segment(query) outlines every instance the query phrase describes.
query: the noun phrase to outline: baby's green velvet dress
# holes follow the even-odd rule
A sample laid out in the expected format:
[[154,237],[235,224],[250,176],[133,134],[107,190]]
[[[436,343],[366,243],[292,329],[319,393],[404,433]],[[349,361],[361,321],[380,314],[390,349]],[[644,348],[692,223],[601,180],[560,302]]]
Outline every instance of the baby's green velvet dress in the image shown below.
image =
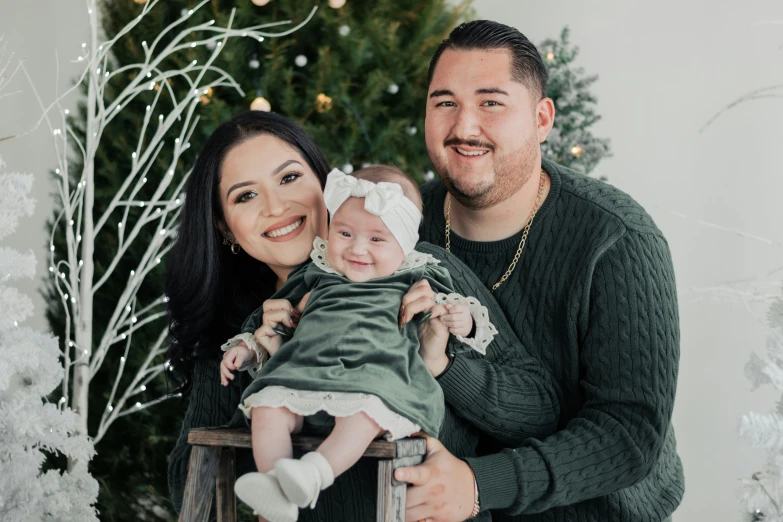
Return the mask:
[[[436,293],[456,295],[448,272],[432,256],[413,251],[394,275],[359,283],[351,281],[329,266],[325,255],[326,241],[322,242],[323,251],[314,250],[312,263],[298,267],[272,299],[286,299],[295,305],[307,292],[312,291],[294,334],[262,367],[243,395],[240,409],[246,400],[266,387],[279,386],[286,388],[285,393],[294,394],[298,391],[320,392],[327,403],[332,393],[352,393],[360,397],[377,396],[391,412],[415,423],[425,432],[435,437],[439,434],[444,414],[444,398],[440,387],[420,358],[416,322],[410,322],[400,331],[398,323],[398,314],[403,297],[414,283],[425,278]],[[263,309],[259,308],[244,322],[243,333],[252,333],[261,325]]]

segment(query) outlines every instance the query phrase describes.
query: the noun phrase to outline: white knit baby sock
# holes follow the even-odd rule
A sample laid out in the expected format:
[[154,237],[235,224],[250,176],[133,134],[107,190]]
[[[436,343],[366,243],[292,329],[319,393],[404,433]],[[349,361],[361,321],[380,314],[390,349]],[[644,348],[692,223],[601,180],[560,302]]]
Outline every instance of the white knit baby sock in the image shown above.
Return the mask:
[[334,481],[334,474],[330,464],[322,454],[317,452],[311,452],[304,455],[300,460],[290,459],[281,459],[276,462],[274,470],[277,475],[281,488],[290,501],[302,508],[307,506],[314,507],[320,491],[332,485]]
[[252,507],[255,515],[260,515],[270,522],[297,522],[299,508],[288,499],[282,490],[275,471],[273,470],[266,473],[248,473],[240,477],[235,484],[235,493],[240,500]]

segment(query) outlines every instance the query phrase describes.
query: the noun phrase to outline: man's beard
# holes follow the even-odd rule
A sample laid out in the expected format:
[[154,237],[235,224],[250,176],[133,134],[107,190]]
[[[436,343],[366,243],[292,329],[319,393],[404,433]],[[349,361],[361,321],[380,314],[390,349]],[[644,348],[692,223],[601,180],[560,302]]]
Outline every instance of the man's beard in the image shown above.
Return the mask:
[[[433,167],[448,191],[462,206],[474,210],[481,210],[490,208],[508,199],[518,192],[530,180],[537,155],[537,149],[541,146],[536,140],[534,135],[517,150],[501,157],[496,156],[492,166],[495,174],[494,181],[488,181],[481,184],[472,184],[453,179],[449,174],[447,164],[443,156],[431,157]],[[445,145],[457,145],[461,144],[447,141]],[[472,145],[464,140],[463,144]],[[494,156],[494,147],[491,148]]]

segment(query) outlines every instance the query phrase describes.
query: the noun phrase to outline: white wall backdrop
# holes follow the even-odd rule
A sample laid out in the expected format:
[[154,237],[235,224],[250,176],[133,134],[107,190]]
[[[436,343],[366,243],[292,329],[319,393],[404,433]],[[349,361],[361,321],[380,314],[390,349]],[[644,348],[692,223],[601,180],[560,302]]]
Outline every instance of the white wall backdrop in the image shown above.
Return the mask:
[[[738,418],[747,411],[773,409],[772,395],[761,390],[752,393],[742,371],[751,351],[764,352],[766,335],[762,324],[738,301],[717,301],[698,289],[766,274],[783,264],[783,99],[757,100],[734,108],[700,134],[700,128],[723,106],[753,89],[783,83],[783,3],[778,0],[729,1],[725,0],[659,0],[655,2],[552,0],[475,0],[477,15],[515,26],[535,42],[558,35],[564,25],[571,26],[571,41],[581,47],[579,62],[587,71],[601,76],[594,86],[603,120],[596,125],[596,134],[612,138],[614,156],[599,165],[600,172],[643,204],[666,235],[672,248],[678,282],[682,331],[680,374],[674,421],[686,477],[686,496],[674,521],[745,521],[736,501],[737,478],[749,476],[762,463],[764,455],[737,437]],[[698,219],[778,242],[772,245],[699,224]]]
[[[783,99],[752,101],[725,114],[702,133],[699,129],[723,106],[754,88],[783,83],[783,4],[780,0],[718,1],[701,0],[648,2],[561,0],[474,0],[478,15],[514,25],[536,42],[558,35],[564,25],[572,27],[572,42],[582,47],[578,64],[601,77],[594,87],[603,119],[595,128],[598,135],[612,138],[614,156],[599,165],[600,172],[647,207],[669,239],[675,262],[681,303],[682,345],[678,398],[673,416],[686,475],[686,497],[674,518],[679,521],[744,521],[736,500],[738,478],[749,476],[763,462],[763,454],[751,448],[735,434],[740,415],[751,410],[770,410],[773,397],[768,391],[751,392],[742,370],[751,351],[764,352],[765,334],[758,307],[747,308],[738,301],[717,300],[702,289],[763,275],[783,265]],[[0,34],[26,63],[45,100],[53,99],[57,49],[62,71],[76,55],[87,28],[83,2],[75,0],[0,1]],[[0,142],[0,154],[10,169],[36,173],[37,212],[8,243],[17,248],[33,248],[39,259],[39,275],[47,269],[44,224],[51,211],[49,172],[55,166],[48,132],[43,128],[27,137]],[[33,94],[19,75],[14,85],[24,93],[0,100],[0,137],[31,128],[39,114]],[[707,226],[703,221],[768,239],[772,244]],[[45,328],[42,300],[38,299],[34,327]],[[36,286],[31,282],[26,292],[34,294]]]
[[[55,97],[56,92],[61,93],[71,87],[76,76],[83,68],[72,62],[79,54],[81,44],[88,35],[88,22],[85,3],[79,0],[39,0],[20,2],[13,0],[0,0],[0,36],[6,44],[6,53],[14,53],[13,64],[22,59],[42,100],[48,105]],[[26,172],[35,174],[33,193],[38,200],[33,217],[21,219],[18,231],[7,239],[7,244],[20,250],[33,249],[37,258],[37,280],[21,280],[15,285],[24,293],[33,298],[36,315],[27,323],[31,328],[49,330],[44,317],[45,304],[39,293],[40,281],[49,265],[47,247],[49,239],[44,227],[53,210],[53,199],[50,194],[56,189],[49,174],[57,165],[50,132],[45,123],[28,135],[0,142],[0,156],[6,163],[6,170],[10,172]],[[36,125],[42,112],[27,79],[20,70],[5,92],[19,92],[0,99],[0,138],[25,133]],[[71,96],[62,107],[75,111],[77,96]]]

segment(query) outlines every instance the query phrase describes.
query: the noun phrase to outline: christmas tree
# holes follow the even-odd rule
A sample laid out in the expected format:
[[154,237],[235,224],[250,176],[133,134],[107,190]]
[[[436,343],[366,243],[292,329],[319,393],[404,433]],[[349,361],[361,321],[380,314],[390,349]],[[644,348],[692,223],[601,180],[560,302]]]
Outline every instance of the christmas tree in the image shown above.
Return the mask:
[[[74,356],[90,358],[89,393],[80,397],[88,418],[86,433],[96,434],[98,455],[89,467],[102,484],[98,507],[104,520],[173,519],[165,480],[166,456],[173,447],[186,406],[183,398],[160,402],[176,385],[167,381],[162,353],[165,348],[163,278],[166,251],[174,232],[181,187],[198,150],[217,125],[243,109],[272,110],[296,120],[318,142],[330,164],[349,172],[367,163],[393,163],[422,181],[432,175],[422,135],[428,59],[454,26],[472,15],[467,3],[456,6],[443,0],[358,1],[354,0],[296,0],[188,1],[105,0],[100,3],[101,21],[109,49],[91,43],[92,53],[84,56],[93,66],[84,82],[87,100],[77,115],[67,117],[74,139],[67,144],[81,158],[85,149],[91,152],[89,169],[81,160],[54,174],[75,193],[89,185],[82,173],[90,172],[94,215],[109,217],[101,223],[103,237],[91,252],[91,285],[96,285],[87,329],[73,346]],[[51,222],[52,276],[48,290],[51,305],[46,313],[54,331],[69,340],[82,297],[77,287],[86,283],[84,270],[75,268],[84,254],[77,249],[83,206],[77,201],[60,207]],[[575,54],[563,39],[557,45],[553,85],[573,114],[593,103],[579,74],[568,74]],[[566,163],[587,173],[599,159],[594,152],[581,155],[571,150],[574,146],[592,147],[585,129],[597,119],[593,112],[559,132],[558,149],[567,148]],[[213,32],[228,27],[246,27],[228,41]],[[282,34],[303,23],[303,29],[275,39],[256,29]],[[174,45],[177,52],[152,52]],[[143,88],[128,96],[128,85]],[[95,116],[104,117],[96,132]]]
[[549,81],[546,94],[554,101],[556,112],[554,126],[542,148],[545,157],[579,172],[589,174],[603,158],[610,156],[609,139],[594,137],[589,129],[601,118],[596,112],[596,97],[590,90],[591,85],[597,80],[597,76],[586,76],[583,69],[574,65],[579,49],[569,43],[569,29],[564,27],[558,40],[549,39],[537,46],[549,73]]
[[[64,472],[53,469],[43,470],[47,454],[60,454],[86,462],[95,454],[91,441],[84,435],[78,433],[78,416],[61,402],[51,403],[45,399],[50,395],[60,396],[63,369],[59,362],[60,352],[57,341],[52,335],[34,331],[20,324],[32,315],[33,307],[31,299],[7,284],[13,280],[35,277],[36,259],[32,252],[22,253],[7,247],[0,247],[0,360],[0,492],[0,520],[24,520],[88,522],[97,520],[94,504],[98,493],[98,483],[88,474],[86,463]],[[4,172],[4,162],[0,159],[0,240],[15,231],[20,218],[32,215],[35,202],[30,196],[33,175]]]

